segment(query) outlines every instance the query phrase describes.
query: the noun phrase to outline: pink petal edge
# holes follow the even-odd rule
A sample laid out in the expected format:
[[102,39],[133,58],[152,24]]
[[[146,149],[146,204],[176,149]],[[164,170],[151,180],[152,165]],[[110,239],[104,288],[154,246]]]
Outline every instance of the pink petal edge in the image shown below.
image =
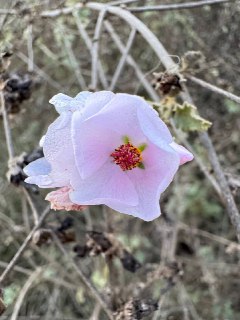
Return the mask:
[[180,165],[182,165],[186,163],[187,162],[192,161],[194,157],[192,153],[190,152],[184,147],[174,142],[173,141],[170,145],[178,154],[180,158]]
[[59,189],[58,189],[47,194],[45,200],[49,201],[51,204],[51,209],[56,210],[76,211],[81,211],[87,208],[87,206],[83,205],[79,205],[72,202],[69,197],[69,192],[73,190],[72,189],[68,187],[63,187]]

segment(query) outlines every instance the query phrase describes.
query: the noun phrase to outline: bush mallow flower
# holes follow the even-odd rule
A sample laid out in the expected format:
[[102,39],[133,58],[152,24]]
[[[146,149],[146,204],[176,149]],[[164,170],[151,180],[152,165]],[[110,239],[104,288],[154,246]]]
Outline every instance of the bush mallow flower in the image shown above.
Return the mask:
[[132,215],[147,221],[153,220],[160,215],[159,197],[171,182],[180,165],[193,159],[193,155],[183,147],[174,142],[170,132],[155,110],[143,99],[134,95],[102,91],[94,93],[83,91],[74,98],[60,93],[54,96],[50,101],[55,107],[60,116],[49,126],[45,136],[41,139],[40,143],[43,147],[44,157],[37,160],[25,167],[25,173],[29,176],[25,181],[43,188],[62,188],[50,193],[46,199],[50,201],[54,209],[82,210],[84,206],[104,204],[119,212]]

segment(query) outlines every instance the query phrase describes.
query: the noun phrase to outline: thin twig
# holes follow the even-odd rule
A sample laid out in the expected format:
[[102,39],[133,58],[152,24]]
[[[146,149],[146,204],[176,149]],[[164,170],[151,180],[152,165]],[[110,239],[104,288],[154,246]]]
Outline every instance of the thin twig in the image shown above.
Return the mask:
[[34,68],[34,61],[33,44],[33,27],[32,23],[30,23],[27,28],[27,39],[28,57],[28,70],[29,72],[33,72]]
[[106,4],[109,5],[115,6],[119,5],[122,6],[120,5],[125,5],[131,3],[137,2],[140,0],[113,0],[115,1],[111,1]]
[[208,155],[209,160],[215,173],[216,178],[222,191],[222,194],[229,217],[235,229],[238,240],[240,243],[240,215],[237,207],[233,197],[227,181],[216,154],[216,152],[212,143],[212,142],[207,133],[206,134],[205,132],[200,134],[199,138],[206,150]]
[[167,297],[168,293],[167,291],[167,294],[163,295],[160,296],[158,303],[158,309],[153,315],[152,320],[157,320],[161,314],[163,305]]
[[[138,65],[130,54],[128,54],[126,58],[127,63],[133,68],[139,81],[143,86],[151,99],[155,100],[153,101],[158,101],[159,97],[156,92],[152,87],[145,75],[141,70]],[[106,20],[105,19],[104,24],[104,25],[106,29],[112,38],[118,48],[121,52],[124,55],[125,47],[117,33],[110,22]]]
[[[45,281],[62,286],[68,289],[74,290],[78,290],[79,288],[80,287],[72,283],[62,279],[62,277],[54,278],[53,279],[53,275],[48,276],[48,275],[43,273],[42,275],[42,279]],[[13,267],[13,271],[29,276],[31,275],[33,271],[29,269],[21,267],[21,266],[16,265]],[[0,262],[0,268],[4,268],[5,269],[7,267],[8,263],[1,261]]]
[[91,292],[92,294],[101,306],[107,315],[110,320],[113,320],[112,312],[109,309],[107,305],[97,290],[90,281],[84,274],[79,265],[76,264],[76,263],[68,253],[62,244],[54,233],[52,233],[52,236],[57,246],[65,257],[67,261],[71,264],[73,268],[80,277],[83,282],[86,286]]
[[190,312],[193,320],[203,320],[198,314],[197,312],[194,304],[186,289],[185,288],[184,284],[179,282],[177,285],[179,289],[181,295],[184,300],[186,305],[188,305],[188,309]]
[[31,208],[33,216],[35,226],[36,225],[37,225],[39,221],[39,217],[37,209],[30,195],[29,191],[25,188],[24,187],[22,188],[24,195],[25,193],[25,196]]
[[223,245],[230,246],[234,247],[236,250],[240,251],[240,244],[239,244],[236,242],[231,241],[225,238],[211,233],[207,231],[196,228],[193,228],[193,227],[181,222],[178,222],[178,227],[179,229],[187,231],[188,234],[198,235],[209,239],[213,241],[215,241]]
[[86,83],[84,77],[82,76],[82,72],[81,67],[79,62],[76,58],[71,46],[71,44],[69,40],[66,36],[62,29],[63,40],[69,59],[70,63],[71,63],[77,80],[82,90],[86,89]]
[[99,318],[100,313],[101,309],[101,305],[98,303],[96,303],[93,310],[92,315],[91,315],[89,320],[98,320]]
[[239,104],[240,104],[240,97],[227,91],[222,89],[203,80],[202,80],[190,75],[186,75],[186,77],[195,83],[203,87],[204,88],[208,89],[216,93],[226,97],[227,98]]
[[98,77],[97,68],[99,57],[99,44],[100,36],[102,28],[103,21],[106,13],[107,12],[107,8],[105,7],[103,7],[99,14],[94,35],[92,49],[92,60],[91,85],[91,89],[96,90],[98,81]]
[[37,269],[32,273],[22,288],[19,294],[13,310],[12,316],[11,316],[10,320],[17,320],[18,316],[19,313],[24,300],[29,290],[33,284],[38,278],[43,270],[40,268]]
[[[62,86],[57,82],[53,79],[46,73],[40,68],[35,64],[34,65],[34,71],[42,78],[54,88],[61,91],[64,90]],[[21,52],[17,52],[16,54],[21,60],[27,64],[28,64],[28,58],[25,54]]]
[[18,11],[13,9],[0,9],[0,14],[5,15],[17,15],[18,13]]
[[[74,17],[78,28],[78,30],[83,41],[85,42],[86,46],[90,53],[92,53],[92,46],[93,44],[89,36],[78,15],[76,11],[74,11],[73,14]],[[99,78],[101,82],[104,89],[107,89],[108,87],[108,83],[107,79],[105,75],[103,66],[100,60],[98,60],[97,69],[98,67]]]
[[222,200],[222,194],[221,189],[218,183],[213,175],[211,174],[210,173],[204,162],[198,154],[196,154],[192,147],[185,137],[181,134],[180,130],[177,129],[173,120],[174,119],[170,119],[170,123],[177,137],[179,138],[180,142],[184,144],[190,152],[194,154],[194,159],[198,165],[201,170],[212,185],[221,200]]
[[214,5],[226,3],[231,1],[233,0],[201,0],[203,1],[198,1],[183,3],[156,5],[151,6],[133,7],[128,7],[127,9],[132,12],[136,12],[139,13],[149,11],[162,11],[171,10],[190,9],[197,8],[202,6],[209,5]]
[[38,224],[34,226],[34,227],[28,235],[19,249],[12,259],[9,263],[7,267],[4,271],[0,277],[0,286],[1,286],[3,282],[11,271],[28,246],[32,238],[32,237],[39,227],[41,227],[41,226],[49,214],[50,210],[50,206],[47,206],[39,219]]
[[52,10],[47,10],[42,12],[41,15],[42,18],[54,18],[62,15],[73,14],[71,13],[75,10],[82,9],[84,7],[83,3],[77,3],[76,5],[67,7],[65,8],[58,9]]
[[136,34],[136,30],[134,29],[132,29],[129,36],[125,49],[117,66],[110,85],[109,90],[113,91],[118,80],[124,67],[128,55],[131,48]]
[[27,233],[29,233],[31,229],[30,224],[28,212],[27,201],[28,200],[24,197],[21,198],[22,207],[22,211],[23,225],[25,226]]
[[0,90],[1,111],[3,119],[3,122],[5,135],[9,159],[11,162],[14,156],[14,152],[12,138],[9,124],[8,117],[5,105],[5,101],[3,92],[4,91]]

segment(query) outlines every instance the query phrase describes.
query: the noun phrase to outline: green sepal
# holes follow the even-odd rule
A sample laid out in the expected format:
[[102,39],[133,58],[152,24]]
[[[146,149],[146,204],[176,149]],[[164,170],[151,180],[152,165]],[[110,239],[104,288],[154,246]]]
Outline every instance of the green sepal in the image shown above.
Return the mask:
[[147,145],[148,144],[144,143],[139,146],[138,145],[138,149],[141,151],[144,151],[146,149]]
[[143,169],[145,169],[145,164],[144,166],[143,162],[141,162],[138,164],[138,168]]
[[123,136],[122,139],[125,144],[129,143],[130,140],[128,136]]

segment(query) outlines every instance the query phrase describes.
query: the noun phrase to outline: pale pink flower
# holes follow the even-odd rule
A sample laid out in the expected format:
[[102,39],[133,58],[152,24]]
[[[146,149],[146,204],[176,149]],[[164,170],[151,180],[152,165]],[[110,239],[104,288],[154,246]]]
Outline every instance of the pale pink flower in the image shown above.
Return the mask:
[[160,215],[159,199],[161,194],[171,182],[180,164],[193,160],[193,155],[183,147],[175,143],[168,129],[151,106],[138,96],[101,91],[96,93],[83,92],[73,98],[60,94],[53,97],[50,102],[54,104],[60,116],[49,128],[45,137],[41,140],[45,157],[32,163],[25,168],[25,172],[29,175],[25,182],[36,184],[41,187],[49,188],[54,187],[68,187],[69,198],[73,204],[86,205],[104,204],[120,212],[133,215],[147,221],[152,220]]

